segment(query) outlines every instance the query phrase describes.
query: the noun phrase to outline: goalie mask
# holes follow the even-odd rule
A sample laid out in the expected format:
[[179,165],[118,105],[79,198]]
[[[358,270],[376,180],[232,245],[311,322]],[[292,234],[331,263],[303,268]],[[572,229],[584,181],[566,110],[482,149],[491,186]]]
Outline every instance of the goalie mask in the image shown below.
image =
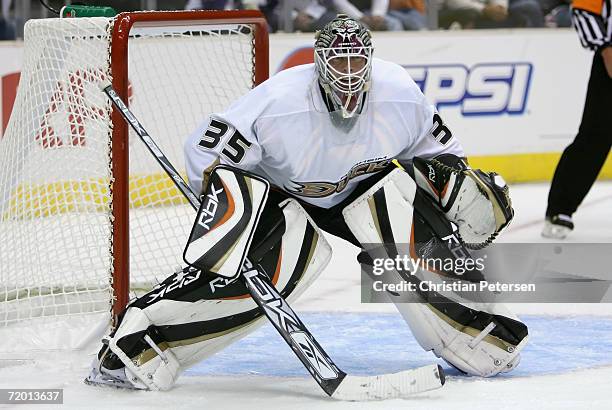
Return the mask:
[[368,90],[370,83],[372,56],[371,36],[369,30],[359,22],[343,14],[340,14],[315,35],[315,63],[318,74],[319,83],[334,111],[340,111],[343,118],[350,118],[360,111],[364,101],[364,92]]

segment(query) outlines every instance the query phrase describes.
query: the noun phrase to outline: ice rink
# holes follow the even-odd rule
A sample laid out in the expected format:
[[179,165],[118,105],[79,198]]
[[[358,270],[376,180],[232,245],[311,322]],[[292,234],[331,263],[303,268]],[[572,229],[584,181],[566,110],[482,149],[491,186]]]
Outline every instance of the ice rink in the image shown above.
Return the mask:
[[[510,307],[529,325],[530,340],[522,355],[522,362],[514,372],[497,378],[481,379],[462,376],[419,347],[391,304],[360,304],[360,270],[355,258],[357,249],[332,238],[334,256],[330,265],[318,280],[293,307],[339,367],[348,372],[363,375],[392,372],[438,362],[448,371],[447,383],[442,389],[417,395],[409,399],[377,402],[339,402],[326,397],[285,343],[270,325],[266,325],[248,337],[187,371],[170,392],[138,392],[86,386],[82,382],[99,344],[91,343],[82,351],[52,352],[37,360],[0,360],[0,388],[64,388],[64,408],[151,408],[180,409],[184,408],[219,409],[417,409],[612,409],[612,304],[514,304]],[[512,185],[511,194],[516,212],[514,223],[500,237],[501,242],[534,243],[544,241],[540,236],[549,184]],[[612,244],[612,182],[598,182],[575,216],[576,229],[568,240],[578,242],[603,242]],[[32,405],[35,410],[46,406]]]

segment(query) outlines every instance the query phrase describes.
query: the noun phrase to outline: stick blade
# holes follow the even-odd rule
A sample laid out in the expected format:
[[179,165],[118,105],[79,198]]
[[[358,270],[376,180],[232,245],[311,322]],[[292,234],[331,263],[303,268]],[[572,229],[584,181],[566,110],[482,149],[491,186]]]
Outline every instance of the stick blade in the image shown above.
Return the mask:
[[442,387],[445,381],[443,369],[438,365],[434,364],[397,373],[363,377],[347,375],[340,384],[331,396],[334,399],[350,401],[364,401],[406,398],[414,394],[436,389]]

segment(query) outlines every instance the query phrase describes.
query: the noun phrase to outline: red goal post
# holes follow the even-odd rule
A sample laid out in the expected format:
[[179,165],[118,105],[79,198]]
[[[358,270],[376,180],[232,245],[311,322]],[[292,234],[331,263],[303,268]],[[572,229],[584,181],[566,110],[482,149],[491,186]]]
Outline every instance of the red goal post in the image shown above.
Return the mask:
[[[224,11],[178,11],[166,12],[162,11],[122,13],[117,16],[112,32],[111,63],[112,80],[113,87],[124,101],[128,102],[128,71],[129,59],[128,55],[130,31],[135,24],[149,27],[162,27],[169,24],[175,24],[188,26],[194,22],[214,25],[239,24],[248,24],[254,26],[253,45],[253,86],[257,85],[269,78],[269,48],[267,23],[262,13],[257,10],[228,10]],[[114,181],[112,187],[113,196],[120,206],[113,206],[113,216],[115,221],[113,233],[114,259],[113,266],[114,272],[113,285],[115,297],[113,308],[114,318],[122,311],[129,301],[130,278],[129,269],[129,161],[128,143],[129,127],[115,107],[113,109],[112,117],[113,125],[113,141],[112,148]]]
[[[116,318],[134,294],[145,292],[173,273],[182,260],[182,253],[195,215],[185,200],[106,98],[100,87],[109,81],[179,171],[184,171],[183,142],[211,113],[225,110],[232,102],[268,78],[269,62],[267,23],[260,11],[152,11],[119,14],[115,17],[32,19],[25,24],[24,56],[20,82],[10,119],[0,145],[0,355],[26,343],[13,343],[6,335],[17,334],[12,328],[20,328],[23,341],[42,341],[44,332],[57,335],[77,334],[74,316],[92,315]],[[59,346],[69,337],[57,337]],[[57,318],[57,324],[50,326],[50,318]]]

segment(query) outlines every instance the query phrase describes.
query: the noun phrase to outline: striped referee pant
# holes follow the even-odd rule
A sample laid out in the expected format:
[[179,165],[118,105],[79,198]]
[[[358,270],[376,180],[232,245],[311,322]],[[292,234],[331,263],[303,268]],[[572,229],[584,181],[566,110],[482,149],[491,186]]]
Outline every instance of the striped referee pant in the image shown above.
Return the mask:
[[551,216],[559,214],[572,215],[586,196],[596,179],[612,146],[612,79],[608,76],[602,56],[597,51],[594,55],[583,114],[579,130],[574,140],[564,151],[556,168],[549,194],[546,216]]

